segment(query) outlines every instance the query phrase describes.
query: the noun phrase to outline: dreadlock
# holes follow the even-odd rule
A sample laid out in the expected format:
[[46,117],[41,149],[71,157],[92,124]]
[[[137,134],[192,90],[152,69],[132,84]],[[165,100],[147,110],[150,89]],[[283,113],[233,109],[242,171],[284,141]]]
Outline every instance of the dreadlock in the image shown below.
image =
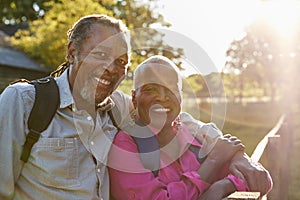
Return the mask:
[[57,69],[50,73],[50,76],[55,77],[57,77],[61,75],[65,70],[69,68],[70,64],[67,60],[66,62],[62,63],[60,66],[59,65]]

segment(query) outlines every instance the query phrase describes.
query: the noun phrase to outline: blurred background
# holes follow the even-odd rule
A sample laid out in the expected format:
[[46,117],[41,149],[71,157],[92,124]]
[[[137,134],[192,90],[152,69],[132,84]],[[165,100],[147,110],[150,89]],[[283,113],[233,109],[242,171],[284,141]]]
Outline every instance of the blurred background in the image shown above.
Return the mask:
[[[287,184],[287,199],[300,199],[300,174],[298,170],[300,166],[299,156],[300,142],[299,126],[300,80],[298,76],[300,72],[300,1],[294,0],[150,0],[13,0],[0,0],[0,94],[10,82],[20,78],[33,79],[47,75],[65,60],[67,37],[67,30],[81,17],[88,14],[99,13],[106,14],[121,19],[129,28],[132,32],[132,52],[131,63],[126,80],[120,85],[119,89],[129,94],[132,88],[132,72],[137,65],[149,56],[158,54],[163,55],[173,60],[181,70],[184,80],[184,99],[183,110],[190,113],[196,118],[206,122],[214,121],[224,133],[230,133],[239,137],[246,146],[246,151],[250,156],[258,144],[272,129],[277,123],[281,116],[285,116],[285,121],[290,128],[284,132],[288,148],[280,143],[273,155],[270,151],[268,156],[276,160],[279,152],[284,152],[284,157],[290,158],[280,165],[286,169],[282,175],[288,177]],[[279,158],[276,162],[283,162]]]

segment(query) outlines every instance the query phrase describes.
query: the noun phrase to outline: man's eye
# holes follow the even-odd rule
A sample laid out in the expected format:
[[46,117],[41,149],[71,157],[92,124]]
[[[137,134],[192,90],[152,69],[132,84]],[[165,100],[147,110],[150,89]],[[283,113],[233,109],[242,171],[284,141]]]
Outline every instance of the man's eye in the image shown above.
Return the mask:
[[104,52],[94,52],[93,51],[92,56],[97,59],[102,59],[107,58],[107,54]]
[[107,57],[107,54],[104,52],[98,52],[96,53],[97,57],[104,58],[102,57]]
[[118,65],[122,66],[126,66],[127,65],[127,61],[126,61],[122,59],[117,59],[116,61]]

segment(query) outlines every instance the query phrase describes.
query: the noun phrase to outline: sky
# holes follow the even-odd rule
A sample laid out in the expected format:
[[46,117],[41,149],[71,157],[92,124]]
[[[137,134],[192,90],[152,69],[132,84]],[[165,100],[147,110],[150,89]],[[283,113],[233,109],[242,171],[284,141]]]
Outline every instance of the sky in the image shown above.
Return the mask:
[[[205,52],[214,66],[216,71],[220,71],[223,67],[226,61],[226,51],[233,40],[243,37],[245,27],[249,25],[255,19],[261,16],[266,16],[273,19],[273,20],[282,30],[289,31],[288,25],[292,23],[292,19],[300,13],[300,1],[288,0],[270,0],[266,1],[252,0],[159,0],[160,6],[159,12],[164,16],[166,21],[172,24],[170,30],[182,35],[192,41]],[[196,54],[194,50],[192,54]]]

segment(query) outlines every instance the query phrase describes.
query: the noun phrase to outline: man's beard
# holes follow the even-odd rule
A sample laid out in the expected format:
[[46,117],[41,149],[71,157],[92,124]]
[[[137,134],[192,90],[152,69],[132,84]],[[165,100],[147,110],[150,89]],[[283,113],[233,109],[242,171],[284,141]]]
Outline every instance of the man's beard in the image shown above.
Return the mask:
[[95,91],[96,93],[95,89],[93,90],[89,87],[87,83],[85,81],[84,87],[81,89],[80,94],[80,95],[84,101],[91,106],[94,106],[95,108]]

